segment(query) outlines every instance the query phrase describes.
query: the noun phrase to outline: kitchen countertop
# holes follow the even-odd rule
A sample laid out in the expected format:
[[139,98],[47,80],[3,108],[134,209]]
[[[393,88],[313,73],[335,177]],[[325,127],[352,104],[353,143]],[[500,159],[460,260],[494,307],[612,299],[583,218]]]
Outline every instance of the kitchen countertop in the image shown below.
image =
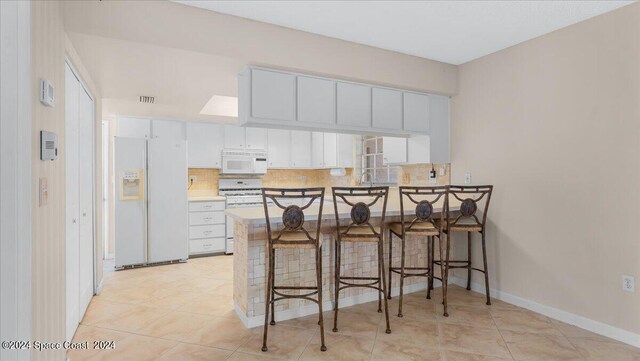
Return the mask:
[[195,190],[190,190],[192,191],[188,191],[188,201],[224,201],[227,199],[223,196],[221,196],[216,193],[211,191]]

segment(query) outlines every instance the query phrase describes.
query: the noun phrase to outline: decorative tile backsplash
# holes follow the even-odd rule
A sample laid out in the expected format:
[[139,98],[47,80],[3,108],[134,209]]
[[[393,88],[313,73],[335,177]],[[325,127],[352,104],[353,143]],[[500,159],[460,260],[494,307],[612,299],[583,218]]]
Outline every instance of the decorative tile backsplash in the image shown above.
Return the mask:
[[[270,169],[262,178],[264,187],[318,187],[325,186],[328,190],[333,186],[355,186],[359,185],[360,175],[355,172],[353,168],[347,168],[345,176],[330,176],[330,169]],[[450,164],[434,164],[437,176],[437,183],[429,183],[429,172],[431,169],[431,164],[418,164],[416,165],[404,165],[399,167],[398,185],[446,185],[450,183]],[[219,179],[227,176],[220,175],[219,169],[201,168],[190,168],[188,174],[197,177],[197,181],[191,186],[190,190],[208,190],[217,193]],[[446,175],[440,176],[440,171],[443,167]]]

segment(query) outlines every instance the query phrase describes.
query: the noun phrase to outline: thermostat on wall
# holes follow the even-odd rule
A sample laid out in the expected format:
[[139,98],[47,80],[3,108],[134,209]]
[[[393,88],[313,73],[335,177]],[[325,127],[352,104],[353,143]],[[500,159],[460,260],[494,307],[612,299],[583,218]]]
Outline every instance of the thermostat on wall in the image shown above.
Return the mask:
[[41,139],[41,160],[55,160],[57,157],[57,136],[55,133],[46,131],[40,131]]
[[54,106],[54,91],[53,87],[49,81],[45,79],[41,79],[41,96],[40,100],[44,105],[52,107]]

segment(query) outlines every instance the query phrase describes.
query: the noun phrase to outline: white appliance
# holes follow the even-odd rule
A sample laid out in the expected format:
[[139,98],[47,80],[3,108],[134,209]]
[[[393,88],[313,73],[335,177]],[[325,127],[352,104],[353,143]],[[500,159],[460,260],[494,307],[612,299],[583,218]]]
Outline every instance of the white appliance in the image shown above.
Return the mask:
[[[251,179],[219,179],[219,195],[226,197],[226,208],[255,207],[263,207],[261,188],[262,188],[262,179],[253,178]],[[226,254],[233,253],[233,226],[234,222],[233,218],[227,216],[226,223]]]
[[267,170],[267,153],[263,150],[243,150],[225,149],[222,153],[222,174],[245,174],[258,175],[265,174]]
[[184,262],[188,257],[188,211],[187,182],[188,176],[186,142],[182,140],[170,140],[158,138],[148,139],[115,137],[115,148],[115,267],[119,269],[124,267],[179,260]]

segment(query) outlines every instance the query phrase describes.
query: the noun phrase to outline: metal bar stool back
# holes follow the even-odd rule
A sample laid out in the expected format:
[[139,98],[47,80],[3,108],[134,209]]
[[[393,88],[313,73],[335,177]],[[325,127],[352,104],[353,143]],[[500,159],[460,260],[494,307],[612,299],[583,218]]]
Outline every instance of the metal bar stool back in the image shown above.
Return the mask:
[[[448,209],[447,194],[448,186],[421,187],[417,186],[400,186],[399,190],[400,202],[400,222],[393,222],[388,224],[389,232],[389,288],[391,288],[392,280],[392,273],[400,274],[400,288],[398,317],[403,317],[402,308],[403,303],[404,279],[408,277],[428,277],[427,299],[431,298],[430,293],[433,288],[434,270],[434,241],[437,236],[440,243],[440,258],[442,258],[443,241],[441,223],[437,217],[442,214],[446,216]],[[421,266],[406,267],[406,238],[410,235],[427,237],[427,266]],[[401,239],[401,262],[400,267],[392,267],[393,241],[393,235]],[[440,213],[436,213],[435,209],[441,209]],[[445,274],[441,266],[441,275]]]
[[[265,318],[262,351],[267,351],[267,339],[269,314],[271,318],[270,324],[275,325],[274,314],[276,301],[294,298],[308,300],[318,304],[320,332],[321,340],[321,351],[326,351],[322,307],[322,236],[320,232],[325,189],[321,188],[284,189],[278,188],[263,188],[262,193],[268,242],[267,249],[269,260],[267,267],[267,282],[265,302]],[[316,272],[316,286],[275,286],[275,249],[290,249],[292,248],[315,250]],[[305,212],[317,215],[315,228],[305,228]],[[268,205],[272,203],[276,206],[271,209],[273,213],[282,211],[281,219],[271,218]],[[290,291],[305,291],[301,294],[291,294]],[[281,229],[277,230],[277,223],[281,223]]]
[[[386,333],[390,333],[387,299],[387,292],[386,281],[384,277],[383,242],[382,226],[385,218],[389,187],[333,187],[332,190],[337,231],[337,236],[335,240],[335,289],[334,324],[333,333],[338,331],[337,324],[339,305],[339,294],[341,290],[353,287],[364,287],[378,290],[378,312],[382,312],[382,302],[383,298],[386,321]],[[377,244],[378,252],[378,277],[341,276],[341,254],[342,242],[368,242]],[[349,224],[341,224],[339,210],[344,209],[344,205],[351,207]],[[377,226],[371,222],[371,211],[373,207],[376,212],[380,211],[380,222]]]
[[[483,273],[485,278],[486,300],[486,304],[490,305],[489,277],[487,263],[486,240],[486,224],[488,211],[493,189],[493,185],[464,186],[450,185],[448,194],[449,210],[446,221],[444,223],[444,230],[447,236],[446,256],[445,265],[445,274],[448,279],[448,269],[467,269],[467,290],[471,290],[471,271],[475,270]],[[467,260],[450,260],[450,245],[453,233],[467,233]],[[471,235],[475,232],[481,235],[484,269],[474,268],[472,264],[472,252]],[[446,299],[447,283],[443,281],[444,315],[448,317]],[[441,264],[441,261],[435,262]]]

